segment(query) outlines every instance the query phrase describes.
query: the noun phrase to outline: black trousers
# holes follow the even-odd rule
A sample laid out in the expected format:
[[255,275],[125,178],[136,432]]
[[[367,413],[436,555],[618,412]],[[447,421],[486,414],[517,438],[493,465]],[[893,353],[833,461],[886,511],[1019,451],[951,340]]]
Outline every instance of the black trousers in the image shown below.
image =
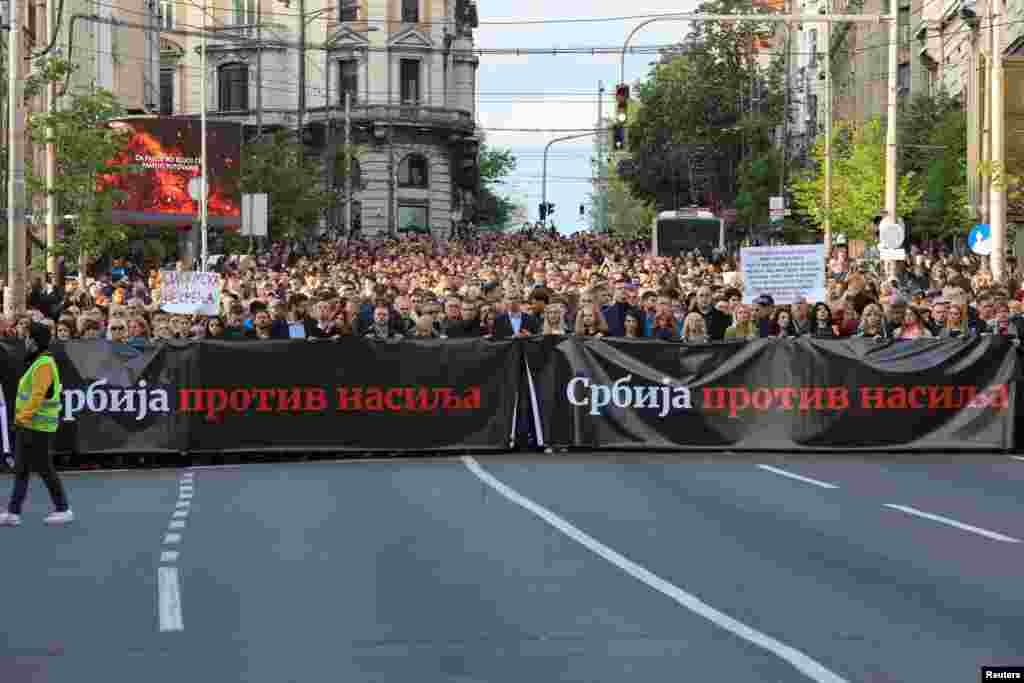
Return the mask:
[[30,475],[32,471],[38,473],[45,483],[57,511],[62,512],[68,510],[68,503],[63,485],[54,467],[52,450],[55,434],[17,427],[15,434],[15,453],[14,486],[8,509],[10,513],[20,515],[23,503],[27,495]]

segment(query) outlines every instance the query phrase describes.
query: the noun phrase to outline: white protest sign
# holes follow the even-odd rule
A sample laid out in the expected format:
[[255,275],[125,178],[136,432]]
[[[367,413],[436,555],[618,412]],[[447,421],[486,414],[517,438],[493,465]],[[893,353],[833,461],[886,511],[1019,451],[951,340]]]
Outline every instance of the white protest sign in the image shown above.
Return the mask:
[[220,311],[220,298],[221,292],[220,279],[218,273],[188,271],[184,272],[170,271],[161,271],[161,310],[171,313],[217,315]]
[[825,300],[825,249],[823,244],[771,247],[741,248],[741,262],[743,277],[743,302],[749,304],[762,294],[770,295],[776,304],[792,304],[802,297],[811,303]]

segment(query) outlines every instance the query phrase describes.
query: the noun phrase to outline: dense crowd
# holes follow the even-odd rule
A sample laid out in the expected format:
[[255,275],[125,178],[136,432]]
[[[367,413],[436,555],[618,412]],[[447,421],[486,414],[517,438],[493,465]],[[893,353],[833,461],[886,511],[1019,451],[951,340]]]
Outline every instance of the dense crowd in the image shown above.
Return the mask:
[[909,260],[883,275],[875,262],[850,260],[845,247],[836,248],[828,261],[826,300],[777,305],[769,295],[743,304],[743,284],[736,256],[714,253],[652,258],[646,241],[625,241],[587,234],[563,237],[520,235],[486,235],[469,241],[438,241],[422,236],[395,240],[322,242],[303,252],[279,243],[260,255],[224,257],[216,266],[222,280],[221,315],[212,316],[176,315],[161,311],[161,270],[146,272],[120,261],[84,284],[70,277],[63,287],[35,278],[28,299],[29,314],[0,321],[0,335],[27,335],[31,320],[47,324],[56,339],[103,339],[138,347],[169,339],[331,339],[354,335],[379,339],[484,337],[497,339],[531,334],[572,334],[582,336],[641,337],[699,343],[716,340],[798,336],[835,337],[863,336],[884,338],[957,337],[991,333],[1017,335],[1024,329],[1020,316],[1024,294],[1017,272],[1007,284],[995,284],[983,258],[912,249]]

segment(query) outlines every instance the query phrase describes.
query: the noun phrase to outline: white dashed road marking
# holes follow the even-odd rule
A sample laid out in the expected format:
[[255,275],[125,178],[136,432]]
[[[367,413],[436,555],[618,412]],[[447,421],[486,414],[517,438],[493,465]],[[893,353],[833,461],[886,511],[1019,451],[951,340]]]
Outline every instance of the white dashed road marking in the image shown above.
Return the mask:
[[885,504],[885,507],[901,511],[905,513],[940,523],[983,536],[991,539],[1009,543],[1020,543],[1021,540],[992,531],[960,522],[956,520],[946,517],[929,513],[907,506],[891,504]]
[[523,508],[619,569],[719,627],[784,660],[808,678],[819,683],[846,683],[843,678],[803,653],[717,610],[696,597],[653,573],[590,536],[549,510],[516,492],[482,468],[474,458],[465,455],[463,462],[476,477],[510,501]]
[[[161,632],[183,631],[183,614],[181,600],[181,584],[178,566],[171,566],[179,560],[180,552],[163,550],[160,556],[161,566],[158,567],[158,607],[159,627]],[[186,526],[184,519],[189,516],[191,499],[194,495],[194,472],[187,471],[182,474],[179,490],[179,498],[176,502],[168,528],[172,530],[183,530]],[[182,542],[183,533],[166,533],[163,541],[164,545],[176,545]]]
[[767,465],[759,464],[758,467],[765,470],[779,475],[823,488],[830,489],[836,489],[840,487],[830,483],[795,474],[784,470]]

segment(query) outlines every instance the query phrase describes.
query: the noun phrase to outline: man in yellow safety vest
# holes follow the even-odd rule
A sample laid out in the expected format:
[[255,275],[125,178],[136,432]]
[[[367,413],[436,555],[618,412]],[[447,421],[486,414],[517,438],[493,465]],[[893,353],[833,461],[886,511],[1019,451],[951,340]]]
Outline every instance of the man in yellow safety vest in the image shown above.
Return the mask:
[[50,329],[44,325],[32,323],[24,336],[27,370],[19,382],[16,399],[15,420],[16,429],[15,442],[14,488],[7,511],[0,514],[0,526],[19,526],[21,509],[27,494],[30,472],[34,470],[40,475],[47,487],[56,510],[44,519],[46,524],[67,524],[75,518],[69,506],[62,482],[55,470],[52,454],[53,442],[59,425],[62,389],[58,368],[52,356],[48,351],[51,339]]

